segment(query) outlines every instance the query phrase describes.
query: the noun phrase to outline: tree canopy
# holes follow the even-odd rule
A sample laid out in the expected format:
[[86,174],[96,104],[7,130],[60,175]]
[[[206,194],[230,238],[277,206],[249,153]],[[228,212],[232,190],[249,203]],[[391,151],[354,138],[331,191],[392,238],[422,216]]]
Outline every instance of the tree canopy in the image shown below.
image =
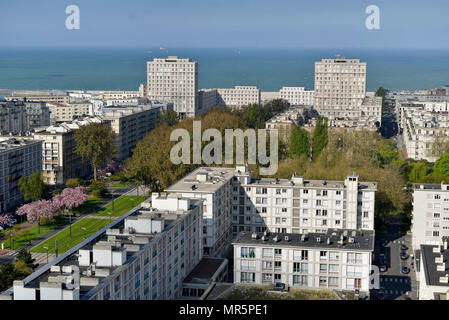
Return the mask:
[[117,148],[115,144],[115,134],[110,126],[105,123],[93,123],[82,126],[77,130],[75,132],[76,148],[76,152],[81,155],[83,160],[88,160],[91,164],[94,170],[94,179],[97,180],[97,169],[101,167],[106,162],[111,159]]
[[18,181],[19,189],[22,194],[25,201],[32,201],[39,200],[43,198],[45,194],[45,185],[41,177],[40,172],[36,172],[29,175],[28,178],[26,176],[22,176]]

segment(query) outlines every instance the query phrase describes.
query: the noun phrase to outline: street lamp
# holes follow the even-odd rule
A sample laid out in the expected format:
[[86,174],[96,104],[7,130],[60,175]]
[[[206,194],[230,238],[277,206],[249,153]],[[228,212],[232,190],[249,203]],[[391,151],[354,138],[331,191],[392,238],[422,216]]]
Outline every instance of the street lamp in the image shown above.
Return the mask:
[[47,257],[46,256],[47,260],[47,265],[48,263],[48,247],[44,247],[42,248],[46,249]]
[[84,232],[84,239],[86,239],[86,227],[81,227],[81,228]]

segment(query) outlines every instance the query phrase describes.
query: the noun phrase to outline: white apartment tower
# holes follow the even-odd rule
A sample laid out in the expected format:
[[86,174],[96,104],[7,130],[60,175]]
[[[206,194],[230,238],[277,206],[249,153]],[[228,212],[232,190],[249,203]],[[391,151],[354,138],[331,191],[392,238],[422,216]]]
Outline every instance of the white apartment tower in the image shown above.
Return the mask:
[[362,104],[366,94],[366,62],[362,62],[358,59],[348,59],[344,57],[339,57],[335,59],[323,59],[319,62],[315,62],[315,109],[324,116],[332,116],[339,117],[341,114],[346,113],[350,110],[358,110]]
[[174,104],[174,110],[179,114],[180,118],[192,117],[200,113],[198,101],[198,62],[193,61],[189,58],[179,58],[175,56],[170,56],[166,58],[157,58],[147,62],[147,95],[150,100]]

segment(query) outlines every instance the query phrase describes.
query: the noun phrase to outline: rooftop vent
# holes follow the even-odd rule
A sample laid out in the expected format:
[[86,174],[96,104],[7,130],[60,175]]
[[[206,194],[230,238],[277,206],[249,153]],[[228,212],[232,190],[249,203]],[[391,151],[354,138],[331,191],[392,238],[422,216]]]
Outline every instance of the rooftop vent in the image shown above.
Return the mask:
[[301,236],[301,241],[304,242],[306,238],[306,236],[307,235],[303,234]]
[[288,242],[289,240],[289,236],[285,236],[284,239],[284,240]]
[[252,233],[251,238],[253,239],[257,239],[258,237],[257,233]]
[[266,236],[262,236],[261,239],[262,241],[266,241],[267,240]]
[[191,188],[193,190],[197,189],[196,185],[192,185]]
[[274,242],[278,242],[280,240],[278,236],[275,236],[273,239]]
[[320,243],[321,242],[321,238],[319,237],[316,238],[317,243]]
[[331,243],[330,237],[329,239],[328,237],[326,241],[327,245],[330,245]]
[[268,236],[269,235],[269,231],[266,229],[263,234],[265,235],[263,236]]
[[348,242],[350,243],[354,243],[355,241],[353,237],[349,237]]

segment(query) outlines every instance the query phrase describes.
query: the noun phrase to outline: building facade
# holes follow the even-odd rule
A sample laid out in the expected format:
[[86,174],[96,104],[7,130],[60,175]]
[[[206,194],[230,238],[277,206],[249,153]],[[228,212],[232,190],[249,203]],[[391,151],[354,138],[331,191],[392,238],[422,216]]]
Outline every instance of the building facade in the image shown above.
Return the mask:
[[304,87],[282,87],[280,91],[280,98],[285,100],[287,101],[292,105],[302,105],[313,106],[314,104],[314,91],[312,90],[307,90],[306,91]]
[[233,243],[234,249],[234,283],[265,285],[277,283],[283,283],[293,288],[359,291],[368,294],[370,287],[371,259],[374,248],[374,232],[336,229],[330,229],[325,233],[312,233],[305,235],[282,233],[261,233],[241,232]]
[[355,111],[359,109],[366,95],[366,63],[362,62],[358,59],[347,59],[343,57],[333,59],[323,59],[319,62],[315,62],[315,75],[314,106],[321,115],[326,116],[333,116],[340,117],[346,112]]
[[91,123],[101,123],[103,120],[99,118],[86,118],[82,120],[75,120],[69,123],[64,123],[35,130],[32,136],[34,140],[38,140],[42,142],[42,176],[45,183],[52,185],[61,185],[71,178],[81,178],[91,174],[92,170],[89,164],[83,161],[81,157],[76,151],[75,131],[81,126]]
[[28,128],[30,130],[41,127],[50,126],[50,110],[45,102],[30,102],[26,101],[25,104],[26,112],[27,116]]
[[412,203],[413,207],[412,216],[412,244],[414,249],[419,249],[420,245],[438,245],[442,244],[442,237],[449,237],[449,184],[443,182],[440,184],[414,184],[413,189]]
[[181,117],[179,118],[192,117],[200,113],[198,109],[198,63],[188,58],[179,58],[175,56],[170,56],[167,58],[156,58],[152,61],[147,61],[147,95],[150,100],[166,103],[173,103],[174,109]]
[[4,138],[0,139],[0,211],[1,213],[13,210],[24,201],[18,186],[18,181],[22,176],[26,177],[33,173],[40,172],[42,165],[42,142],[30,140],[20,140],[12,137],[10,138]]
[[25,104],[21,101],[0,101],[0,132],[4,133],[20,134],[24,134],[29,130],[27,118],[27,114]]
[[104,107],[102,110],[102,118],[110,123],[112,129],[116,135],[116,139],[117,151],[114,157],[118,160],[124,160],[132,155],[132,151],[140,140],[144,138],[147,133],[155,128],[158,122],[161,112],[166,109],[167,105],[155,105],[143,105],[136,107]]

